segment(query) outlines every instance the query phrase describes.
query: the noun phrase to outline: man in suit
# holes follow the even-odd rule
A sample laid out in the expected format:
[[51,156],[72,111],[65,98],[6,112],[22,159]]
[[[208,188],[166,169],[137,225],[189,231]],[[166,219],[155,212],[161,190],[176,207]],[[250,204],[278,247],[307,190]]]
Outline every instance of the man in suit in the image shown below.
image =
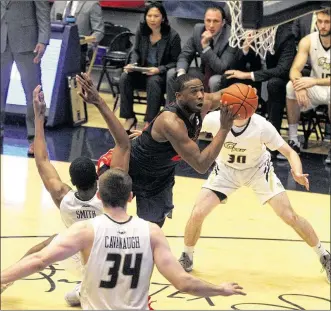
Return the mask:
[[[230,47],[228,43],[231,33],[230,26],[226,24],[224,8],[218,7],[210,7],[206,9],[204,20],[204,24],[199,24],[195,25],[192,36],[187,42],[183,48],[177,62],[177,67],[168,71],[167,78],[167,101],[171,102],[175,101],[174,85],[176,77],[188,72],[191,75],[197,76],[200,80],[204,81],[205,89],[211,92],[216,92],[222,88],[221,82],[222,74],[228,69],[233,68],[235,60],[237,49]],[[199,68],[193,67],[189,68],[190,64],[198,52],[201,58],[201,65]]]
[[[269,121],[274,125],[278,132],[280,132],[284,108],[286,101],[286,85],[289,80],[289,72],[296,53],[295,40],[290,24],[284,24],[279,26],[276,33],[274,49],[276,53],[272,54],[269,52],[267,53],[264,66],[260,70],[247,72],[232,69],[226,71],[227,79],[251,80],[257,82],[263,82],[267,81],[268,103],[267,111],[268,113]],[[248,62],[257,57],[252,49],[248,48],[243,50],[242,56]]]
[[32,96],[34,88],[41,83],[41,74],[40,63],[50,38],[50,4],[46,1],[17,1],[3,0],[1,3],[1,120],[1,138],[3,135],[3,126],[5,118],[5,112],[6,102],[13,62],[15,62],[21,77],[22,85],[25,93],[27,109],[26,116],[27,134],[30,145],[29,144],[28,155],[34,156],[34,147],[33,142],[35,129],[34,122],[34,111],[32,102],[33,100]]
[[[95,37],[97,45],[101,41],[104,36],[104,24],[101,7],[98,1],[74,1],[55,1],[52,7],[51,14],[51,20],[56,21],[58,16],[62,16],[63,20],[65,20],[67,16],[75,16],[77,26],[78,30],[80,36],[91,36]],[[86,71],[86,58],[88,47],[85,43],[85,45],[81,45],[81,71],[84,72]]]

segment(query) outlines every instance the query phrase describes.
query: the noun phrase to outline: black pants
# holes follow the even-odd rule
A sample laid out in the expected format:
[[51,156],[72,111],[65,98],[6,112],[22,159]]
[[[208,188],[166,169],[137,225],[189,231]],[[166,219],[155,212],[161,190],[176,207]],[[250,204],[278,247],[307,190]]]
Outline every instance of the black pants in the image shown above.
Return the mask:
[[271,78],[267,83],[268,101],[268,105],[267,109],[269,120],[274,126],[279,133],[281,127],[284,110],[286,103],[286,85],[288,81],[280,78]]
[[166,85],[166,74],[149,76],[143,74],[138,72],[133,72],[127,73],[123,72],[120,79],[120,90],[121,98],[120,113],[120,117],[125,119],[134,118],[135,114],[133,108],[133,103],[134,89],[146,89],[147,97],[147,111],[144,120],[150,122],[155,118],[159,111],[161,106],[164,101],[164,96]]
[[136,197],[137,213],[138,217],[143,219],[157,224],[162,227],[165,221],[167,215],[171,212],[174,207],[173,202],[173,192],[172,194],[173,185],[170,185],[159,193],[152,195],[145,196],[140,193],[134,193]]
[[88,48],[88,45],[87,44],[83,44],[82,46],[81,44],[81,51],[80,68],[81,72],[86,72],[86,60]]

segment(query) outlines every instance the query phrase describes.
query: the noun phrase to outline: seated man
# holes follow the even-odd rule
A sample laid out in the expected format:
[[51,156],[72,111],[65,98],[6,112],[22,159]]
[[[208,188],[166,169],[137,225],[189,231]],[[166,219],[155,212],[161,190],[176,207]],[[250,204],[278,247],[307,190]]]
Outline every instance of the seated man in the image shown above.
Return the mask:
[[[285,24],[278,27],[276,34],[274,48],[275,52],[273,55],[268,51],[265,61],[267,67],[256,71],[246,72],[235,70],[228,70],[224,73],[227,75],[227,79],[252,80],[256,82],[263,82],[267,81],[268,103],[267,111],[269,120],[280,133],[280,131],[285,104],[286,90],[286,85],[288,81],[289,70],[295,57],[295,40],[289,24]],[[254,56],[254,51],[246,49],[242,52],[247,55],[242,57],[252,59]]]
[[[65,20],[67,16],[73,16],[76,18],[76,22],[78,30],[80,36],[91,36],[95,37],[97,44],[103,39],[104,35],[104,24],[101,7],[98,1],[54,1],[51,12],[51,21],[55,21],[59,18],[57,17],[62,15],[63,20]],[[84,72],[86,71],[86,58],[88,51],[88,45],[84,43],[81,47],[81,71]]]
[[[176,77],[188,72],[191,76],[195,76],[204,82],[205,91],[216,92],[221,89],[221,75],[228,69],[234,66],[237,49],[230,47],[228,43],[231,32],[230,27],[226,23],[224,10],[220,7],[208,7],[205,13],[204,24],[196,24],[193,31],[193,35],[189,39],[183,48],[181,53],[178,58],[177,67],[168,71],[167,78],[167,103],[175,102],[175,97],[174,86]],[[198,68],[194,67],[188,68],[197,53],[201,56],[201,66]]]
[[[330,105],[330,50],[331,43],[330,20],[330,10],[325,10],[317,13],[317,25],[318,31],[308,35],[301,40],[299,44],[298,51],[290,71],[290,81],[287,85],[287,92],[286,97],[288,122],[289,126],[289,145],[299,153],[300,151],[300,145],[298,139],[298,125],[300,118],[300,112],[312,109],[319,105]],[[312,68],[310,77],[302,77],[302,71],[309,57],[310,59]],[[330,150],[326,163],[330,164]],[[329,107],[329,119],[330,117],[330,106]]]

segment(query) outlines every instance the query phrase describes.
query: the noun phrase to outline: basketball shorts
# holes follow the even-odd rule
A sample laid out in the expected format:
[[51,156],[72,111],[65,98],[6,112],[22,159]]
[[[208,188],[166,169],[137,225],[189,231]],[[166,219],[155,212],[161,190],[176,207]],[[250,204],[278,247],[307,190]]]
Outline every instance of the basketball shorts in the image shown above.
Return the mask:
[[[155,192],[141,191],[133,191],[136,198],[137,210],[137,216],[147,221],[158,223],[162,222],[172,211],[174,207],[173,202],[173,195],[172,190],[173,186],[173,182],[169,182],[168,185],[166,182],[162,189]],[[113,149],[110,149],[106,154],[102,155],[98,161],[97,166],[97,171],[98,177],[107,170],[108,170],[111,164]],[[132,174],[133,183],[138,183],[142,185],[146,184],[147,180],[144,179],[144,175],[138,172],[134,172],[137,174]]]
[[[285,190],[281,182],[275,174],[272,162],[268,159],[263,164],[258,167],[249,168],[244,170],[238,170],[228,166],[222,162],[216,164],[212,172],[209,176],[208,179],[202,187],[212,190],[216,192],[222,193],[227,197],[242,186],[250,187],[255,193],[261,204],[264,204],[273,197],[280,193],[285,191]],[[222,202],[225,203],[226,199]]]
[[[307,111],[315,108],[320,105],[330,105],[330,87],[328,86],[321,86],[317,85],[307,89],[309,100],[310,98],[310,104],[306,107],[302,107],[301,111]],[[296,97],[292,81],[287,82],[286,91],[286,96],[287,98],[296,100]]]
[[150,221],[155,223],[159,223],[163,221],[172,211],[174,207],[173,202],[173,192],[172,194],[173,185],[169,185],[169,186],[165,188],[160,192],[155,194],[143,195],[139,193],[135,193],[136,197],[137,209],[137,216],[147,221]]

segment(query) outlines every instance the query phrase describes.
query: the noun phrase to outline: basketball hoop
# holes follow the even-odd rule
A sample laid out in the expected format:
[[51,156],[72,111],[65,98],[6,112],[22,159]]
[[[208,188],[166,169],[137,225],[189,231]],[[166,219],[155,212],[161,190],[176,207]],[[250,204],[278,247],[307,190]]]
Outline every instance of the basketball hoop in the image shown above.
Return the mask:
[[244,29],[242,25],[242,1],[226,1],[230,11],[232,21],[231,22],[231,35],[229,39],[229,44],[232,48],[237,47],[241,49],[248,46],[258,54],[265,60],[268,50],[271,54],[275,53],[274,49],[276,30],[277,32],[278,25],[259,29],[257,30],[248,29]]

